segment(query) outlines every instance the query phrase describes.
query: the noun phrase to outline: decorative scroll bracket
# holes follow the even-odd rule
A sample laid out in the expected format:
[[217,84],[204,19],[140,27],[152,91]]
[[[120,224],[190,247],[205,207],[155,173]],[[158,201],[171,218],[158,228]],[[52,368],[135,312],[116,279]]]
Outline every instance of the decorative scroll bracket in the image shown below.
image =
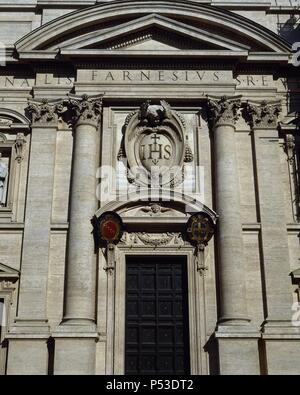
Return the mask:
[[104,266],[104,269],[108,274],[112,275],[115,269],[115,261],[116,263],[115,254],[115,245],[112,243],[107,243],[107,264],[105,268]]
[[209,269],[207,265],[206,267],[205,260],[205,245],[203,244],[198,244],[196,250],[196,259],[195,261],[198,273],[199,271],[201,276],[205,276],[206,272]]

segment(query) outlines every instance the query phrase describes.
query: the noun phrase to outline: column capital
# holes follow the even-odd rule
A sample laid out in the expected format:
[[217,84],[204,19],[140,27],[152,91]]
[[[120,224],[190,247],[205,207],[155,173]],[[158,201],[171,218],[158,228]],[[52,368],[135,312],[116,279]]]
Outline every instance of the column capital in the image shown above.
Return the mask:
[[78,96],[76,95],[69,95],[69,101],[68,106],[71,113],[71,117],[70,122],[73,126],[78,126],[82,124],[86,124],[91,125],[97,127],[101,120],[103,104],[103,95],[92,96],[90,97],[87,95]]
[[243,109],[243,115],[246,121],[252,129],[276,129],[278,126],[278,118],[282,110],[281,102],[279,101],[268,104],[265,100],[260,103],[251,103],[248,101],[244,104]]
[[241,105],[241,101],[240,97],[228,97],[224,96],[218,99],[207,97],[207,112],[208,120],[210,127],[214,127],[222,125],[227,125],[234,126],[239,118],[238,112]]
[[56,100],[50,101],[47,99],[42,99],[30,100],[29,98],[28,102],[27,111],[30,115],[32,124],[32,126],[53,127],[57,126],[59,115],[63,112],[64,108],[63,101],[61,100]]

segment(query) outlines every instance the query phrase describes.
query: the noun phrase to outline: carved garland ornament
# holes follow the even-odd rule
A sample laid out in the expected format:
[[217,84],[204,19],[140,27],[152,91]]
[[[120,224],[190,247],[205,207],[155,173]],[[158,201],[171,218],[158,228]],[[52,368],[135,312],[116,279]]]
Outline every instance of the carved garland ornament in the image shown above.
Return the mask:
[[193,161],[193,153],[188,143],[185,128],[185,123],[183,118],[178,112],[174,111],[166,101],[162,100],[159,105],[154,105],[148,100],[141,105],[140,109],[129,114],[126,119],[123,129],[123,138],[117,159],[121,160],[126,158],[128,162],[128,180],[138,185],[145,186],[156,184],[157,187],[165,185],[176,185],[183,182],[182,172],[185,163]]
[[163,247],[171,245],[176,247],[177,246],[179,247],[184,245],[185,243],[180,233],[173,233],[169,232],[165,233],[148,233],[144,232],[130,233],[125,232],[120,242],[128,246],[132,245],[151,246],[156,248],[159,247]]

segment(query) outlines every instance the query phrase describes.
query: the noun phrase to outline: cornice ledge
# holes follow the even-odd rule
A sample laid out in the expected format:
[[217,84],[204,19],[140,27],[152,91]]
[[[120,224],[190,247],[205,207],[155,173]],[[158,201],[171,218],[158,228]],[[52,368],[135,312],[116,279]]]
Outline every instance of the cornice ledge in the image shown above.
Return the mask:
[[263,10],[268,10],[270,9],[272,5],[271,1],[255,1],[247,3],[238,1],[229,1],[231,2],[223,1],[216,1],[212,0],[210,5],[217,7],[221,7],[230,10],[252,10],[256,9]]
[[50,0],[37,0],[37,4],[36,7],[39,8],[63,8],[67,7],[78,8],[89,7],[94,5],[97,4],[97,0],[56,0],[58,1]]

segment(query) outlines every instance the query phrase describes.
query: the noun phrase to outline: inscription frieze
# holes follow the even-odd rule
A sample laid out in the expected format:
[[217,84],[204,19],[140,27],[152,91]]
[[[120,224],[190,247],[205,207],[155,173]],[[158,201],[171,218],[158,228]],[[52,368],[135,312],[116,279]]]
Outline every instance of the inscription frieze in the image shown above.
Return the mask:
[[105,69],[107,70],[78,70],[78,82],[87,82],[103,84],[151,84],[155,83],[160,84],[193,84],[200,85],[209,84],[218,84],[224,82],[232,81],[232,71],[228,70],[223,71],[205,70],[111,70]]
[[[236,85],[237,89],[274,88],[275,84],[272,75],[255,75],[247,74],[239,75],[234,78],[231,70],[174,70],[164,69],[158,70],[132,69],[128,70],[124,69],[120,70],[112,69],[96,69],[87,70],[79,69],[77,72],[77,82],[82,83],[102,84],[107,85],[127,84],[140,85],[163,84],[178,85],[182,84],[189,85],[205,85],[209,84],[214,85],[232,83]],[[75,81],[74,76],[63,75],[61,76],[50,73],[37,73],[35,77],[23,77],[11,75],[0,75],[0,87],[5,89],[18,88],[29,88],[35,85],[42,87],[50,87],[71,88]]]

